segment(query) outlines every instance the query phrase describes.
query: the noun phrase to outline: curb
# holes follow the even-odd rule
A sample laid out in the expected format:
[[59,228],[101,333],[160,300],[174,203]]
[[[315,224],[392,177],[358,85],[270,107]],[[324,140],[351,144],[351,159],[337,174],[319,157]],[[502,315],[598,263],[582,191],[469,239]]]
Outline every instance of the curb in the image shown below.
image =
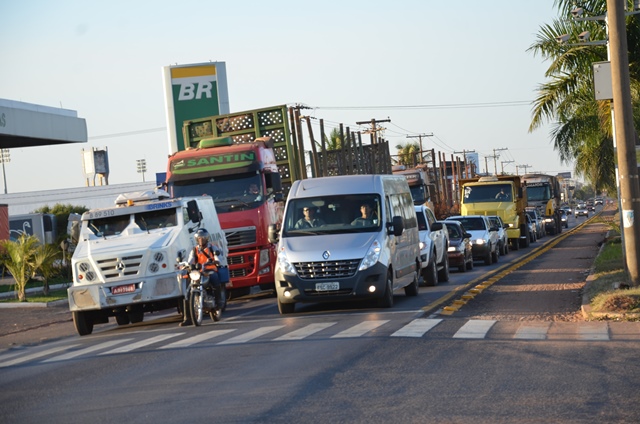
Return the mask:
[[[49,302],[0,302],[0,309],[21,308],[38,308],[51,307],[68,304],[68,299],[60,299],[60,300]],[[57,290],[67,288],[71,286],[71,283],[65,283],[61,284],[56,284],[49,287],[50,290]],[[10,292],[0,293],[0,299],[6,299],[15,298],[15,291]],[[26,290],[26,293],[42,293],[42,288],[31,288]]]

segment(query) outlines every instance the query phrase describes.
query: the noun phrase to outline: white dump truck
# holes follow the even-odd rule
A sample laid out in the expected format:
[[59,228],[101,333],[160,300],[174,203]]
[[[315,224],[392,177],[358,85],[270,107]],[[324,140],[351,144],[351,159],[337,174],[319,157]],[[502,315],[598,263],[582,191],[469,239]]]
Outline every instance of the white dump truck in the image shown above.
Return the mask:
[[72,258],[73,286],[68,289],[69,305],[77,332],[81,335],[92,334],[94,324],[108,323],[110,317],[114,317],[119,325],[141,322],[145,312],[181,307],[183,289],[177,278],[177,257],[186,258],[195,245],[194,232],[200,228],[206,228],[211,235],[211,242],[221,250],[221,266],[225,268],[228,250],[225,235],[219,223],[214,203],[210,196],[171,199],[166,191],[154,190],[120,195],[116,200],[114,207],[90,210],[82,215],[79,234],[71,235],[79,240]]

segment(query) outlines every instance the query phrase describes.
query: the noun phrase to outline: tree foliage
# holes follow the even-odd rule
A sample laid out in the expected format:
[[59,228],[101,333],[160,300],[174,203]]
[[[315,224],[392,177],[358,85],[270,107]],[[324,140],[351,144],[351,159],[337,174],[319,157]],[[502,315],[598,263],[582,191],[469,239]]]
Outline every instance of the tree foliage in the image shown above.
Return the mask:
[[[534,131],[546,122],[551,122],[554,147],[558,152],[563,163],[574,163],[576,173],[591,183],[597,192],[604,190],[616,192],[614,156],[611,113],[609,101],[596,101],[593,85],[593,63],[607,61],[607,47],[603,45],[582,45],[577,42],[579,33],[590,31],[590,40],[607,40],[607,33],[605,20],[573,20],[571,11],[578,6],[584,9],[584,16],[597,17],[606,15],[606,0],[595,0],[583,1],[578,4],[573,0],[559,0],[555,3],[558,9],[559,18],[541,27],[535,42],[528,50],[535,55],[539,55],[550,63],[545,75],[547,81],[539,85],[535,101],[529,130]],[[630,16],[627,20],[627,35],[634,120],[637,129],[640,122],[640,18]],[[564,34],[569,34],[571,43],[558,43],[557,38]]]
[[64,240],[67,238],[67,227],[69,215],[73,213],[81,214],[89,210],[83,206],[74,206],[70,204],[55,204],[52,208],[47,205],[33,211],[36,213],[53,214],[56,218],[56,228],[57,238],[55,244],[57,247]]

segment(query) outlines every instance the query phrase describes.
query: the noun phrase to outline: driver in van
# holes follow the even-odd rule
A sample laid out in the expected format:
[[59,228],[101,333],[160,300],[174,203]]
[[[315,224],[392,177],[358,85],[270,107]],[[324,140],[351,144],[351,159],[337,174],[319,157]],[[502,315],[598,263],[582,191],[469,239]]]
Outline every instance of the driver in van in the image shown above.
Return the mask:
[[361,226],[374,225],[374,221],[373,210],[370,204],[365,202],[361,204],[360,208],[361,216],[352,221],[351,225],[357,226]]

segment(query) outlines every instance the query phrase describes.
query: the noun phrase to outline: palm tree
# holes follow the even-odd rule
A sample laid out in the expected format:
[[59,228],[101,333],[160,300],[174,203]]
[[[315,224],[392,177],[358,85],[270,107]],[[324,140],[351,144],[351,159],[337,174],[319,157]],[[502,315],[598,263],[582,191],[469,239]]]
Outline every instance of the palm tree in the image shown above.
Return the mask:
[[59,273],[59,269],[54,265],[60,258],[62,252],[49,243],[44,245],[40,245],[36,250],[34,256],[34,273],[32,277],[37,273],[41,274],[43,278],[43,293],[45,296],[49,294],[49,280]]
[[[615,191],[615,181],[612,126],[609,101],[595,101],[592,71],[593,62],[607,61],[607,51],[605,46],[570,44],[559,44],[556,38],[568,33],[574,41],[582,31],[590,31],[592,40],[606,40],[607,35],[604,21],[577,21],[571,19],[571,10],[576,7],[574,0],[557,0],[556,4],[561,18],[541,27],[537,40],[528,50],[551,62],[545,76],[549,80],[539,86],[529,131],[534,131],[546,121],[554,122],[552,133],[554,145],[564,163],[575,161],[575,171],[590,181],[597,188]],[[632,94],[637,128],[640,121],[640,27],[638,18],[629,18],[627,27]],[[588,0],[579,4],[593,16],[603,16],[606,11],[606,0]]]
[[39,240],[35,236],[23,234],[15,241],[5,240],[0,241],[0,245],[5,252],[4,265],[11,273],[16,283],[16,291],[20,302],[26,302],[26,295],[25,291],[28,281],[34,274],[36,269],[35,256],[39,246]]
[[399,164],[407,166],[412,167],[416,165],[416,159],[419,163],[420,159],[419,157],[420,151],[420,147],[419,143],[416,142],[412,143],[408,143],[404,145],[400,144],[395,147],[398,151],[396,162]]

